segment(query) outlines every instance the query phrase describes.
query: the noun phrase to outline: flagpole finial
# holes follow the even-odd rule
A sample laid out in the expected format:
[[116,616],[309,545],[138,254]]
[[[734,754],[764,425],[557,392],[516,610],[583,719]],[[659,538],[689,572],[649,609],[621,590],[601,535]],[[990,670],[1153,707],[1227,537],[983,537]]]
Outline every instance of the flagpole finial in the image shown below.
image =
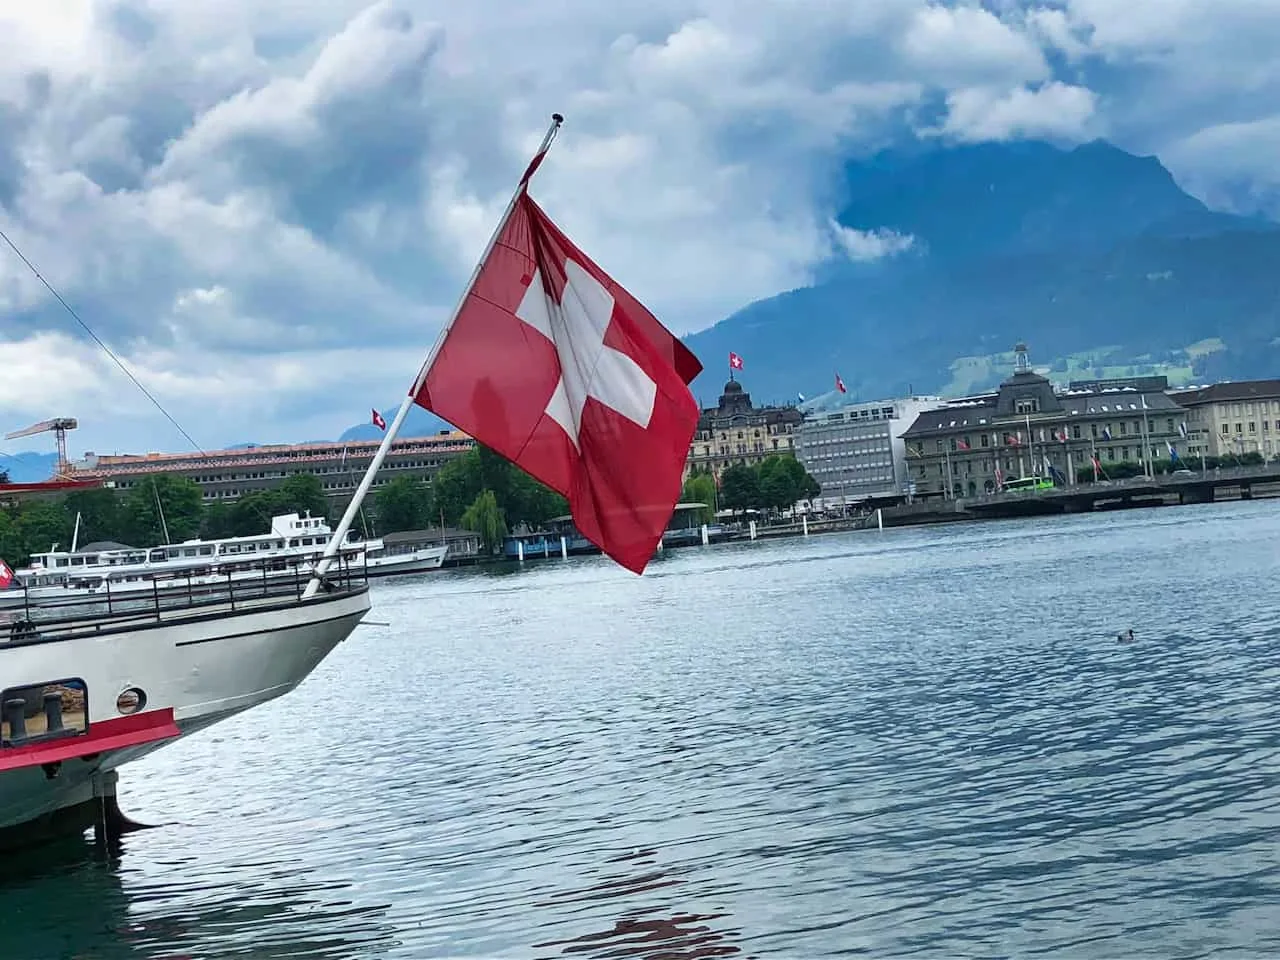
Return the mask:
[[564,118],[562,114],[557,112],[552,114],[552,122],[558,126],[564,123]]

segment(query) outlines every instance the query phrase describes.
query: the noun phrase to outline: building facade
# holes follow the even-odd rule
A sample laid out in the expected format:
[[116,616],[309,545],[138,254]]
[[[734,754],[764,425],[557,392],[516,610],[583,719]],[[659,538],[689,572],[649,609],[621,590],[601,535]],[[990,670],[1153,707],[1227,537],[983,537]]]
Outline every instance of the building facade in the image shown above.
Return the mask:
[[[339,507],[348,503],[379,445],[379,441],[352,441],[283,445],[256,445],[243,448],[196,453],[100,456],[87,452],[84,459],[71,465],[72,476],[77,479],[94,479],[119,489],[129,489],[150,474],[168,474],[190,478],[200,487],[204,501],[234,500],[246,494],[275,487],[291,474],[311,474],[318,477],[327,496]],[[429,480],[444,464],[474,447],[475,441],[459,431],[447,431],[433,436],[395,439],[374,481],[375,490],[401,475]]]
[[694,471],[718,474],[726,467],[736,464],[754,465],[772,455],[794,453],[795,431],[802,419],[800,411],[793,406],[777,406],[755,407],[741,383],[731,378],[726,384],[716,407],[704,409],[701,414],[685,466],[685,477]]
[[1205,456],[1228,457],[1256,453],[1269,460],[1280,454],[1280,379],[1228,382],[1176,391],[1171,394],[1174,400],[1187,410],[1189,454],[1193,457]]
[[1182,432],[1187,412],[1167,395],[1167,379],[1159,376],[1070,383],[1066,390],[1058,393],[1048,379],[1030,370],[1026,345],[1016,345],[1016,370],[994,393],[950,401],[942,408],[922,413],[905,433],[910,473],[920,496],[973,497],[996,492],[1004,481],[1040,476],[1073,485],[1078,469],[1091,467],[1095,455],[1103,477],[1109,465],[1120,463],[1141,464],[1147,470],[1153,461],[1168,459],[1171,444],[1183,457]]
[[840,408],[807,413],[795,433],[795,454],[821,487],[819,509],[859,502],[870,498],[907,497],[911,492],[904,434],[924,411],[940,408],[945,402],[939,397],[912,397],[902,399],[850,404]]

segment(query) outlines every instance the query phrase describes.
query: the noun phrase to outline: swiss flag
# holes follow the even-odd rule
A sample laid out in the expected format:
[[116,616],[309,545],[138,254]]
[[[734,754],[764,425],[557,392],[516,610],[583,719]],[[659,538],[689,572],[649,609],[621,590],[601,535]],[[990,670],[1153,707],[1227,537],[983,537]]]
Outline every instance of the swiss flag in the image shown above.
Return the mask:
[[576,527],[618,563],[639,574],[647,566],[669,521],[682,488],[682,473],[700,412],[687,386],[702,370],[700,362],[649,311],[577,248],[522,189],[449,330],[412,393],[415,400],[568,498]]
[[732,370],[742,370],[744,365],[743,358],[739,355],[731,351],[729,354],[729,365]]
[[835,385],[838,392],[843,394],[847,392],[845,385],[838,373],[835,374]]
[[11,586],[14,580],[14,575],[12,569],[2,560],[0,560],[0,589],[5,589]]
[[372,409],[371,422],[381,430],[386,431],[386,421],[376,409]]

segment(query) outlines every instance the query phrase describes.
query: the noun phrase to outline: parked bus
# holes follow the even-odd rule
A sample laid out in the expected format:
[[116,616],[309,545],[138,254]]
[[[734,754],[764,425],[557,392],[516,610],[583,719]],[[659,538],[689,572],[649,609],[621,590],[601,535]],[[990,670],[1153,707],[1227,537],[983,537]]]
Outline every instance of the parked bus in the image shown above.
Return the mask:
[[1013,479],[1005,481],[1003,488],[1004,492],[1030,491],[1051,490],[1055,485],[1051,478],[1034,476]]

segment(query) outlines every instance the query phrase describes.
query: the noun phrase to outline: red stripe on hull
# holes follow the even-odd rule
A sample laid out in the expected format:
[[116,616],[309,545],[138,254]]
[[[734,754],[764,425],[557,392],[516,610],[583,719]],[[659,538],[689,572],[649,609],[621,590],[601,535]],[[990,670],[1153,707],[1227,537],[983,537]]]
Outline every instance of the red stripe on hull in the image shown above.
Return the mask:
[[57,762],[100,753],[104,753],[179,736],[181,731],[175,723],[173,707],[127,716],[92,722],[87,734],[0,749],[0,772]]

